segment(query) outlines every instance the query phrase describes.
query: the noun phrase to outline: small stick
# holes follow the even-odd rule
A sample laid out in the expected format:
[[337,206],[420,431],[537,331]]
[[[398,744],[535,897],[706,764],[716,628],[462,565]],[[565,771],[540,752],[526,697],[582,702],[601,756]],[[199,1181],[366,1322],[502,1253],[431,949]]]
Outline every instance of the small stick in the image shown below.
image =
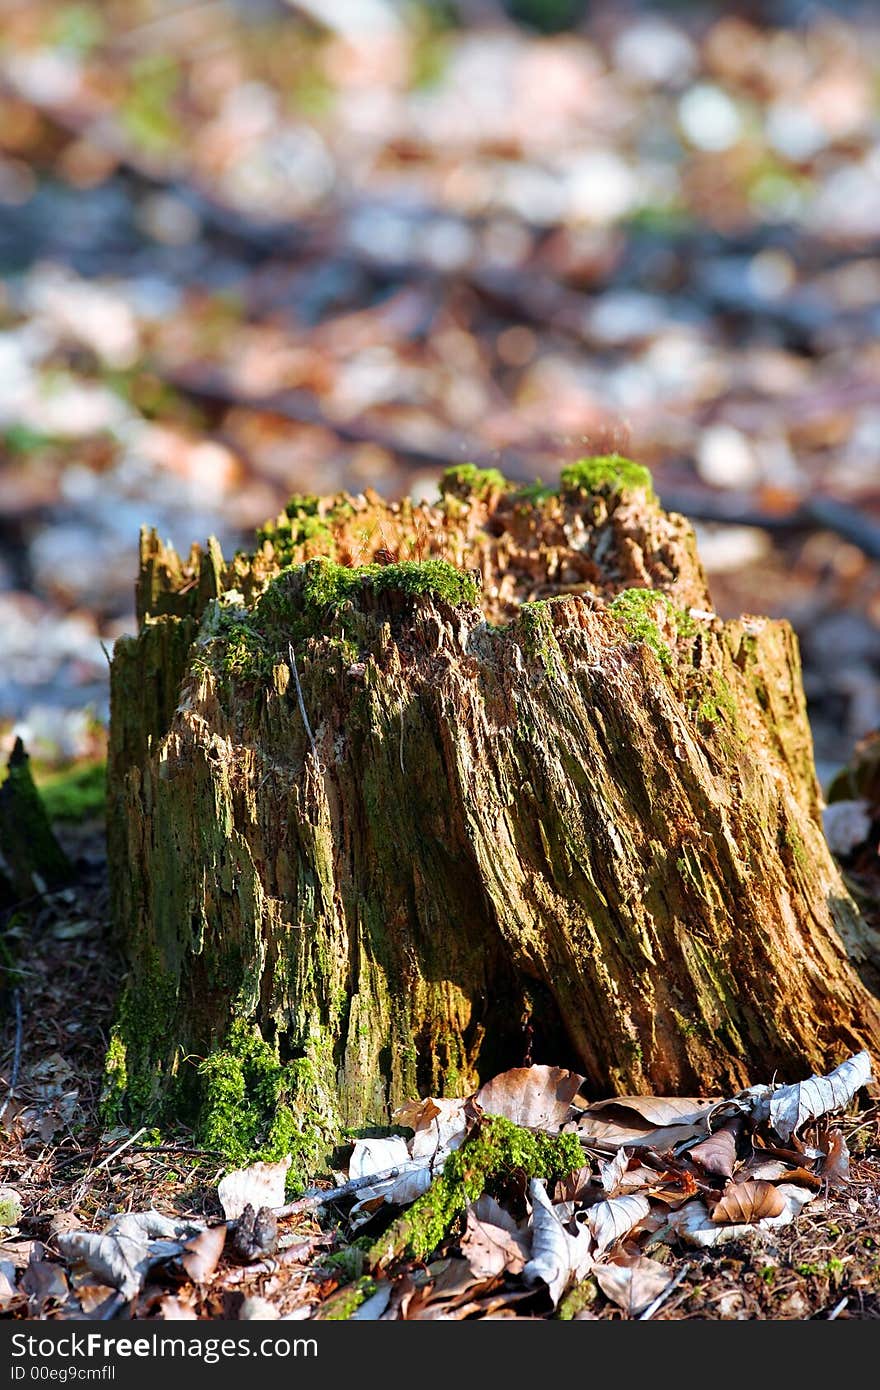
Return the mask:
[[827,1320],[836,1320],[842,1313],[845,1309],[848,1303],[848,1296],[844,1296],[838,1303],[830,1313]]
[[7,1093],[0,1109],[0,1121],[2,1121],[17,1084],[20,1067],[22,1047],[23,1025],[23,1018],[20,991],[17,987],[13,995],[16,1021],[16,1029],[11,1076]]
[[298,706],[317,766],[320,767],[320,760],[316,743],[306,711],[292,643],[288,644],[290,670],[294,680],[297,694]]
[[421,1165],[416,1164],[411,1166],[399,1166],[358,1178],[350,1179],[341,1186],[331,1189],[311,1192],[289,1204],[273,1210],[273,1214],[280,1219],[314,1209],[354,1194],[364,1188],[399,1177],[405,1172],[417,1170]]
[[146,1126],[142,1126],[98,1164],[93,1171],[93,1173],[99,1172],[106,1167],[120,1154],[138,1139],[142,1134],[146,1132]]
[[685,1278],[690,1268],[690,1263],[685,1263],[673,1279],[666,1287],[648,1306],[640,1316],[638,1320],[650,1320],[662,1305]]

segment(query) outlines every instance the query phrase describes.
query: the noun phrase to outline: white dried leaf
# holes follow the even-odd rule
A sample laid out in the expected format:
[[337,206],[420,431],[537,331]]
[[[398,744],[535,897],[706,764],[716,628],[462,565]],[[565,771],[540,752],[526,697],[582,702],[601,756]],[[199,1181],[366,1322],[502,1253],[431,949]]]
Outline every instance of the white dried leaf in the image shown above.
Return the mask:
[[668,1267],[646,1256],[640,1256],[631,1260],[595,1265],[593,1273],[604,1295],[621,1308],[631,1317],[637,1317],[669,1287],[675,1277]]
[[281,1317],[278,1308],[262,1296],[256,1295],[251,1295],[244,1298],[238,1312],[238,1319],[247,1321],[256,1320],[277,1320]]
[[275,1208],[284,1205],[286,1177],[292,1159],[287,1155],[283,1160],[273,1163],[257,1162],[245,1169],[232,1171],[226,1174],[218,1185],[218,1195],[227,1221],[236,1220],[249,1204],[258,1212],[262,1207]]
[[548,1286],[554,1307],[558,1302],[567,1285],[569,1274],[568,1242],[566,1232],[554,1211],[542,1181],[538,1179],[532,1179],[529,1184],[529,1194],[532,1205],[532,1255],[523,1270],[523,1281],[529,1285],[542,1281]]
[[872,822],[871,808],[865,800],[846,800],[833,803],[823,810],[823,827],[827,843],[833,854],[840,856],[848,856],[856,848],[868,840],[871,832]]
[[349,1179],[355,1180],[384,1172],[396,1167],[406,1165],[410,1159],[410,1152],[406,1142],[400,1135],[388,1138],[374,1138],[360,1139],[355,1142],[349,1165]]
[[629,1155],[625,1148],[620,1148],[611,1161],[599,1163],[600,1176],[603,1189],[610,1198],[618,1195],[623,1178],[628,1169]]
[[157,1263],[180,1254],[187,1239],[199,1233],[202,1228],[191,1223],[176,1222],[154,1211],[143,1213],[128,1213],[114,1219],[102,1234],[77,1231],[57,1236],[58,1248],[64,1257],[80,1266],[73,1274],[97,1276],[98,1281],[116,1289],[127,1299],[133,1298],[139,1291],[150,1268]]
[[624,1236],[650,1213],[650,1203],[647,1197],[634,1194],[615,1198],[601,1202],[590,1208],[587,1214],[585,1223],[591,1232],[595,1245],[594,1253],[598,1254],[610,1247],[616,1241]]
[[845,1108],[857,1092],[872,1080],[870,1055],[864,1050],[848,1059],[825,1077],[813,1076],[803,1082],[778,1088],[770,1097],[770,1121],[777,1134],[785,1142],[807,1122],[833,1111]]
[[402,1137],[356,1140],[349,1167],[349,1178],[354,1179],[363,1178],[397,1169],[396,1175],[384,1178],[359,1190],[349,1218],[353,1230],[364,1223],[384,1201],[407,1206],[427,1190],[436,1174],[442,1169],[442,1160],[431,1162],[426,1156],[415,1160],[410,1158],[408,1146]]
[[403,1206],[411,1204],[429,1188],[434,1178],[442,1168],[442,1164],[431,1167],[424,1161],[415,1162],[408,1160],[406,1165],[402,1165],[397,1176],[360,1189],[349,1215],[349,1223],[352,1231],[367,1221],[384,1202]]

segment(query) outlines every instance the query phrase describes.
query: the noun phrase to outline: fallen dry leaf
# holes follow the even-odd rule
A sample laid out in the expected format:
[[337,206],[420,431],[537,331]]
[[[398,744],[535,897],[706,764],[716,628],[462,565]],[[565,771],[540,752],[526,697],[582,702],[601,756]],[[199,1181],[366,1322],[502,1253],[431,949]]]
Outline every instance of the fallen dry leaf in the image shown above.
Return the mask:
[[573,1099],[584,1082],[583,1077],[566,1069],[540,1065],[534,1065],[504,1072],[487,1083],[476,1093],[475,1100],[485,1113],[501,1116],[523,1127],[557,1134],[569,1118]]
[[395,1112],[395,1119],[400,1124],[413,1128],[414,1136],[409,1145],[409,1156],[414,1159],[434,1160],[440,1153],[447,1152],[459,1147],[466,1137],[468,1126],[466,1116],[468,1101],[459,1099],[429,1098],[421,1101],[411,1102]]
[[618,1097],[591,1104],[579,1117],[574,1128],[581,1138],[588,1143],[592,1140],[604,1144],[649,1147],[664,1154],[677,1144],[707,1135],[707,1117],[717,1102],[692,1098]]
[[63,1256],[74,1264],[74,1283],[94,1283],[92,1276],[118,1290],[128,1301],[140,1291],[147,1272],[156,1263],[180,1255],[184,1242],[202,1230],[191,1223],[174,1221],[154,1211],[143,1213],[127,1213],[113,1219],[102,1234],[77,1231],[58,1237],[57,1244]]
[[769,1182],[753,1180],[729,1185],[711,1212],[714,1222],[749,1224],[765,1218],[778,1216],[785,1208],[785,1202],[778,1189]]
[[626,1149],[621,1147],[611,1161],[599,1163],[600,1178],[603,1189],[608,1197],[614,1197],[619,1193],[623,1177],[627,1170],[629,1163],[629,1155]]
[[411,1158],[407,1142],[401,1137],[396,1136],[389,1138],[356,1140],[349,1166],[349,1177],[353,1179],[366,1178],[396,1169],[396,1176],[386,1177],[372,1184],[359,1189],[356,1200],[349,1214],[350,1224],[353,1230],[365,1222],[385,1202],[405,1205],[412,1202],[428,1189],[434,1177],[441,1169],[445,1153],[434,1155],[432,1160],[427,1157]]
[[601,1253],[626,1234],[649,1214],[651,1207],[647,1197],[633,1194],[600,1202],[588,1210],[585,1220],[595,1242],[595,1254]]
[[214,1274],[225,1244],[227,1228],[224,1223],[203,1230],[186,1242],[181,1257],[181,1262],[186,1273],[195,1284],[207,1283]]
[[728,1121],[702,1141],[688,1150],[688,1157],[700,1165],[705,1172],[728,1178],[732,1176],[737,1157],[737,1139],[743,1123],[739,1117]]
[[585,1277],[593,1265],[590,1232],[582,1226],[575,1235],[568,1234],[551,1204],[542,1179],[532,1179],[529,1184],[529,1195],[532,1206],[532,1240],[531,1257],[522,1270],[523,1281],[529,1286],[541,1281],[547,1285],[554,1308],[569,1284]]
[[484,1279],[504,1272],[515,1274],[522,1270],[529,1253],[527,1243],[517,1230],[480,1219],[473,1204],[467,1211],[465,1232],[460,1242],[460,1249],[475,1278]]
[[728,1223],[712,1221],[704,1201],[697,1199],[671,1214],[666,1225],[666,1230],[678,1236],[687,1243],[703,1248],[708,1248],[736,1240],[755,1230],[769,1230],[789,1224],[815,1195],[806,1189],[792,1184],[781,1184],[774,1189],[783,1199],[783,1208],[778,1215],[763,1218],[754,1223]]
[[784,1143],[807,1122],[829,1113],[846,1107],[858,1091],[873,1079],[869,1053],[862,1051],[848,1059],[826,1076],[813,1076],[803,1082],[778,1088],[770,1097],[770,1123]]
[[275,1208],[284,1205],[286,1178],[291,1161],[289,1156],[275,1163],[257,1162],[245,1169],[229,1171],[218,1184],[218,1194],[227,1222],[239,1218],[246,1206],[251,1205],[256,1211],[263,1207]]
[[850,1181],[850,1161],[848,1148],[842,1132],[838,1129],[833,1129],[828,1132],[827,1141],[828,1147],[827,1154],[821,1164],[820,1173],[821,1179],[828,1183],[830,1187],[834,1188],[845,1185]]
[[592,1271],[603,1294],[632,1317],[637,1317],[666,1290],[673,1281],[674,1275],[667,1266],[646,1256],[640,1256],[629,1260],[621,1259],[605,1264],[597,1264]]

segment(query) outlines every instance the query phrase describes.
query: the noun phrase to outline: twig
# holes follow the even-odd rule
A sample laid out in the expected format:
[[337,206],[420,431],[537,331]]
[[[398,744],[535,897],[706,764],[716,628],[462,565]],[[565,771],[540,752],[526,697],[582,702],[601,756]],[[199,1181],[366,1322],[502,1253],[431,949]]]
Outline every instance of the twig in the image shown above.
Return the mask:
[[676,1288],[681,1284],[689,1271],[690,1263],[685,1263],[678,1272],[674,1278],[666,1287],[648,1306],[640,1316],[638,1320],[650,1320]]
[[350,1179],[339,1187],[307,1193],[302,1197],[282,1207],[273,1209],[275,1217],[281,1219],[307,1211],[314,1210],[322,1206],[355,1194],[361,1189],[399,1177],[406,1171],[413,1171],[420,1165],[402,1166],[398,1166],[359,1178]]
[[7,1093],[0,1108],[0,1121],[2,1121],[17,1084],[21,1060],[23,1027],[23,1018],[20,991],[17,987],[13,993],[13,997],[16,1021],[16,1030],[11,1075]]
[[288,643],[288,649],[290,670],[294,680],[296,689],[299,709],[317,766],[320,770],[321,764],[315,738],[312,731],[306,711],[292,643]]
[[829,1314],[827,1320],[835,1320],[840,1316],[847,1306],[848,1302],[848,1296],[844,1296]]
[[93,1173],[97,1173],[106,1167],[120,1154],[139,1138],[142,1134],[146,1132],[146,1126],[142,1126],[120,1145],[114,1150],[94,1168]]

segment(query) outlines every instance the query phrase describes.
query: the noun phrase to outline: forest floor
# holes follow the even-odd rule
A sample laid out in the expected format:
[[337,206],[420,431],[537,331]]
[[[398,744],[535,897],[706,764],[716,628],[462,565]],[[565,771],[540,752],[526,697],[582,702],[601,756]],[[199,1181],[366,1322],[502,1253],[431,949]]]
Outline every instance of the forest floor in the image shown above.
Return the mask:
[[[201,1149],[187,1130],[156,1134],[101,1126],[99,1106],[105,1051],[123,966],[110,935],[103,827],[98,820],[60,830],[78,871],[75,883],[21,914],[15,932],[21,956],[21,1061],[17,1085],[7,1107],[0,1182],[19,1194],[23,1210],[17,1226],[0,1241],[0,1272],[9,1261],[20,1275],[17,1290],[1,1299],[6,1316],[43,1317],[98,1316],[107,1290],[79,1281],[72,1297],[69,1266],[58,1257],[57,1237],[76,1229],[100,1230],[118,1213],[157,1211],[207,1222],[223,1215],[216,1187],[226,1168],[221,1156]],[[871,1319],[880,1317],[880,1106],[863,1098],[840,1124],[850,1156],[849,1179],[821,1192],[792,1224],[771,1232],[759,1232],[716,1249],[696,1250],[674,1242],[663,1255],[679,1282],[654,1314],[655,1319]],[[364,1241],[354,1242],[347,1222],[350,1199],[282,1221],[280,1246],[297,1258],[247,1267],[227,1260],[201,1285],[180,1276],[153,1276],[132,1305],[130,1316],[152,1318],[265,1316],[312,1317],[359,1266]],[[492,1316],[554,1317],[544,1289],[525,1298],[516,1280],[506,1280],[493,1294]],[[628,1313],[589,1280],[581,1317],[621,1319]],[[425,1272],[424,1262],[401,1262],[396,1279],[435,1276],[457,1243],[451,1235]],[[475,1315],[464,1289],[443,1315],[453,1318]],[[2,1056],[3,1075],[11,1075],[12,1047]],[[21,1276],[29,1260],[36,1262],[36,1274]]]

